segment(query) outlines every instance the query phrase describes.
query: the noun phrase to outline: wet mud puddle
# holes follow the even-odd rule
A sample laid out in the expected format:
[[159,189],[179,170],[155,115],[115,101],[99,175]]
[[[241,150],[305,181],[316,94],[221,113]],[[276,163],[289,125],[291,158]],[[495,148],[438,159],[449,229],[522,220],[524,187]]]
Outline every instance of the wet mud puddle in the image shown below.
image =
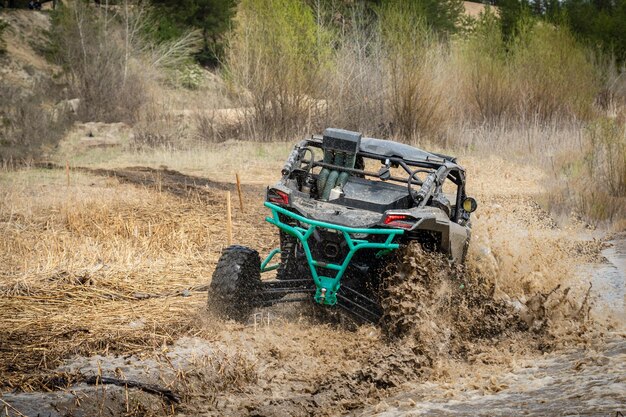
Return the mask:
[[603,341],[591,341],[586,346],[564,349],[533,357],[514,358],[509,365],[504,367],[470,366],[443,382],[427,382],[408,387],[406,391],[364,411],[358,415],[386,417],[429,415],[427,416],[477,416],[510,415],[513,410],[529,416],[559,415],[576,416],[618,416],[626,414],[626,299],[626,236],[609,242],[611,246],[603,250],[602,254],[608,262],[585,265],[581,270],[581,276],[592,282],[592,315],[609,323],[610,330]]
[[617,338],[608,342],[598,350],[590,349],[561,352],[534,359],[524,359],[517,362],[510,371],[489,375],[469,375],[448,384],[427,383],[413,390],[389,400],[385,403],[366,411],[361,415],[385,417],[426,415],[431,416],[484,416],[520,414],[530,416],[616,416],[626,410],[626,343],[623,338]]
[[606,263],[595,265],[591,268],[592,277],[591,281],[595,289],[594,293],[597,298],[597,314],[608,318],[614,321],[616,327],[622,331],[626,329],[626,237],[623,236],[610,242],[611,246],[603,250],[602,255],[609,261]]

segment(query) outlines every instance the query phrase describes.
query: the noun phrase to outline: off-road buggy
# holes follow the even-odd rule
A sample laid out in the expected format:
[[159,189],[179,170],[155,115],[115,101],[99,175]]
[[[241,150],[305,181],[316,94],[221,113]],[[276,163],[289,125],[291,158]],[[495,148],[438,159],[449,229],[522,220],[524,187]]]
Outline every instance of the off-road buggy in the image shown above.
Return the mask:
[[[470,242],[470,213],[476,209],[476,201],[465,194],[465,170],[452,157],[426,151],[392,141],[362,137],[361,133],[329,128],[321,136],[314,136],[297,144],[285,163],[280,181],[267,189],[265,206],[272,212],[266,220],[279,228],[280,247],[274,249],[262,262],[256,250],[241,246],[228,246],[223,252],[215,269],[209,291],[209,307],[225,317],[242,320],[247,318],[253,308],[288,301],[312,300],[323,306],[339,306],[361,320],[376,322],[382,317],[380,294],[384,272],[398,262],[397,250],[413,241],[419,242],[424,250],[445,253],[452,262],[463,262]],[[261,273],[276,270],[276,279],[261,280]],[[280,263],[270,263],[278,254]]]

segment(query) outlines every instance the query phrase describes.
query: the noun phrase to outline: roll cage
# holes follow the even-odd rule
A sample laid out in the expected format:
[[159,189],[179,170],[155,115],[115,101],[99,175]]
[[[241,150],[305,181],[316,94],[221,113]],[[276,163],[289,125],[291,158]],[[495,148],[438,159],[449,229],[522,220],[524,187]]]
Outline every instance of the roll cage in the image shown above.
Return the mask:
[[[314,149],[319,149],[322,155],[324,151],[322,137],[317,135],[299,142],[294,148],[281,172],[285,180],[290,178],[305,177],[316,167],[332,169],[363,177],[372,177],[382,181],[390,181],[407,184],[409,195],[422,193],[423,197],[418,206],[423,208],[433,194],[440,191],[444,180],[447,179],[457,186],[455,201],[456,208],[462,207],[462,202],[466,198],[465,187],[465,170],[455,162],[455,158],[445,155],[427,152],[405,145],[399,145],[406,149],[413,150],[421,157],[417,158],[413,155],[409,158],[392,154],[398,144],[377,139],[364,138],[363,142],[376,141],[378,149],[383,149],[384,153],[365,150],[363,146],[357,151],[356,158],[361,160],[361,164],[356,164],[354,168],[350,168],[325,162],[321,159],[316,159]],[[363,162],[365,158],[380,161],[384,166],[377,172],[365,170]],[[404,178],[390,173],[390,167],[401,167],[408,175]],[[461,218],[461,210],[456,209],[452,220],[458,223]],[[416,193],[410,190],[413,185],[420,187],[420,191]],[[427,174],[423,180],[418,177],[419,173]],[[389,143],[388,147],[383,145]]]

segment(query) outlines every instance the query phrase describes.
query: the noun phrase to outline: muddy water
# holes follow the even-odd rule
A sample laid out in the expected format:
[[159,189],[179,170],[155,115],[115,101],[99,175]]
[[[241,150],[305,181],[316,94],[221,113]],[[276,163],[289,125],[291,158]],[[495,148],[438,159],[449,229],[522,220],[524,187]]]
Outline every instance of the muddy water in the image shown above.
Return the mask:
[[611,246],[603,250],[602,255],[609,261],[599,265],[591,266],[592,281],[594,288],[594,293],[597,297],[596,310],[596,314],[600,317],[607,318],[617,329],[626,330],[626,237],[621,237],[610,242]]
[[565,351],[537,358],[520,360],[508,371],[478,378],[474,375],[463,377],[448,384],[427,383],[388,400],[384,403],[366,411],[361,415],[385,417],[422,415],[437,416],[468,416],[513,415],[520,414],[532,416],[558,415],[579,416],[614,416],[626,410],[626,342],[623,337],[616,337],[597,349]]
[[626,340],[625,327],[626,237],[613,240],[602,253],[608,262],[583,266],[579,278],[583,280],[591,278],[593,289],[591,294],[595,301],[592,305],[593,316],[598,320],[608,321],[610,330],[604,335],[604,340],[591,341],[583,346],[558,350],[552,353],[515,359],[504,366],[477,366],[469,368],[459,364],[461,370],[452,378],[447,378],[441,382],[428,382],[406,387],[406,391],[365,410],[359,415],[386,417],[427,415],[432,416],[444,416],[511,415],[517,413],[533,416],[556,415],[597,416],[616,416],[626,413]]

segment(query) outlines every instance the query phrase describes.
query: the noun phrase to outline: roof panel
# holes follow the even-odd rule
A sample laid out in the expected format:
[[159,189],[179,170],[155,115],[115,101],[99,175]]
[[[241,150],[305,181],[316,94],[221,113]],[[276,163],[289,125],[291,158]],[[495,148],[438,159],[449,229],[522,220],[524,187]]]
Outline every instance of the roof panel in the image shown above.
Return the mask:
[[408,161],[412,161],[419,162],[419,161],[444,162],[444,158],[440,155],[428,152],[412,146],[392,141],[372,138],[362,138],[360,148],[361,151],[389,157],[398,157]]

